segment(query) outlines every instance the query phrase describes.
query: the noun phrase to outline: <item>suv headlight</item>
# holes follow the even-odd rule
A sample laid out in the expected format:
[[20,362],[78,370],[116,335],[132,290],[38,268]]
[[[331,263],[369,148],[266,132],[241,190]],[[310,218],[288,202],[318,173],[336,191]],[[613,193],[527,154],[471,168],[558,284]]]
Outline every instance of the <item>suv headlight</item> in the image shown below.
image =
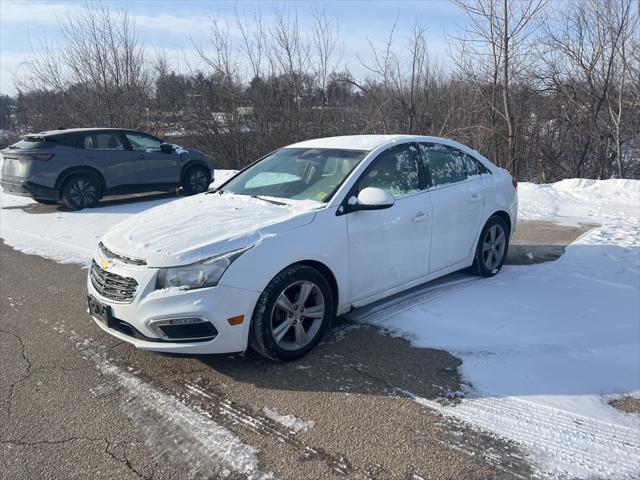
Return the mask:
[[209,258],[199,262],[184,266],[167,268],[161,268],[158,273],[157,284],[157,289],[176,287],[180,287],[190,289],[208,287],[217,285],[220,279],[231,263],[251,247],[229,252]]

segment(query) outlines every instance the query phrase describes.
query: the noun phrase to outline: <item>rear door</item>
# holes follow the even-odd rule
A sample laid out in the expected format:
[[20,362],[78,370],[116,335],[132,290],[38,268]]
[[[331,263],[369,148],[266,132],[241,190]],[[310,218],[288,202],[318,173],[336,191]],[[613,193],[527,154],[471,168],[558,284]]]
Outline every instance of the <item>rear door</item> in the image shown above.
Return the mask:
[[411,144],[403,144],[391,148],[382,153],[369,165],[356,184],[354,195],[366,187],[381,188],[395,197],[395,204],[388,209],[376,210],[357,210],[347,214],[347,221],[349,245],[349,264],[351,301],[356,302],[384,291],[426,276],[428,269],[431,216],[431,205],[419,159],[418,146]]
[[464,261],[470,254],[475,245],[475,240],[483,215],[485,199],[484,184],[480,175],[468,176],[466,154],[452,147],[435,143],[420,143],[420,149],[429,171],[432,185],[429,190],[430,197],[433,208],[433,222],[431,242],[430,267],[431,274]]
[[129,146],[134,153],[139,184],[143,185],[162,184],[160,185],[170,184],[176,185],[180,183],[180,171],[181,165],[179,156],[174,149],[169,153],[161,151],[160,146],[163,142],[156,138],[146,134],[138,132],[131,132],[125,131],[124,135]]
[[137,184],[137,179],[135,161],[131,151],[127,149],[124,138],[118,130],[98,130],[82,134],[78,146],[81,159],[83,164],[94,167],[102,173],[108,189],[123,186]]

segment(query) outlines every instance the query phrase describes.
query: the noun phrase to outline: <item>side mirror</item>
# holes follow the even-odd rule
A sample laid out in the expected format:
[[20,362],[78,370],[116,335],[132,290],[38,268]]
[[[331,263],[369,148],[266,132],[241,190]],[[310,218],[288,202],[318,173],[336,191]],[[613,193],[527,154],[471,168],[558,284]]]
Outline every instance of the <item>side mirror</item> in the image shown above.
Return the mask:
[[168,143],[163,143],[161,144],[160,145],[160,150],[165,153],[172,153],[174,150],[174,148],[172,144]]
[[353,210],[377,210],[389,208],[393,206],[395,202],[394,197],[386,191],[379,188],[369,187],[365,187],[359,194],[357,198],[353,197],[350,199],[349,204]]

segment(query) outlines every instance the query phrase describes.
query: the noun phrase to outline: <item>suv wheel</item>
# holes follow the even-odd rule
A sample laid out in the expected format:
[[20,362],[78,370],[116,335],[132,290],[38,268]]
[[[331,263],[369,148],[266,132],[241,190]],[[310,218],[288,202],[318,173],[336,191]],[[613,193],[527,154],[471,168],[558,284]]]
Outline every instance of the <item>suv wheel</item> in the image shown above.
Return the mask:
[[184,195],[193,195],[207,191],[211,182],[211,175],[209,171],[203,167],[199,166],[195,166],[188,169],[184,175],[182,184]]
[[332,291],[325,277],[313,268],[301,264],[287,268],[275,276],[263,292],[258,301],[253,315],[249,338],[251,348],[262,355],[271,359],[284,361],[296,359],[306,354],[318,344],[334,315],[334,308]]
[[70,210],[79,210],[86,208],[94,207],[99,201],[102,195],[102,191],[101,186],[97,178],[91,175],[83,174],[73,176],[64,182],[61,193],[61,199],[63,204]]

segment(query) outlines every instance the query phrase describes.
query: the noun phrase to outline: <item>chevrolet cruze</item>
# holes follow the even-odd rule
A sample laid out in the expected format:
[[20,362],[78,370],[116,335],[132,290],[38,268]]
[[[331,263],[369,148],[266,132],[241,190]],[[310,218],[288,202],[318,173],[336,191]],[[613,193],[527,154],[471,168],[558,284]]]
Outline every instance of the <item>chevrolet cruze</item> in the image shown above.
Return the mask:
[[469,267],[476,275],[493,276],[501,269],[516,222],[517,182],[506,172],[466,146],[443,138],[401,135],[336,137],[305,141],[277,150],[242,170],[217,189],[157,207],[118,224],[104,236],[95,255],[88,275],[89,310],[99,328],[145,350],[197,354],[240,352],[250,347],[268,358],[287,361],[304,355],[316,346],[335,316],[452,272]]

